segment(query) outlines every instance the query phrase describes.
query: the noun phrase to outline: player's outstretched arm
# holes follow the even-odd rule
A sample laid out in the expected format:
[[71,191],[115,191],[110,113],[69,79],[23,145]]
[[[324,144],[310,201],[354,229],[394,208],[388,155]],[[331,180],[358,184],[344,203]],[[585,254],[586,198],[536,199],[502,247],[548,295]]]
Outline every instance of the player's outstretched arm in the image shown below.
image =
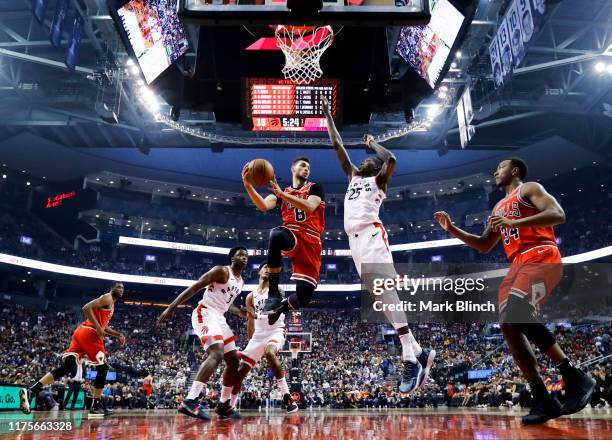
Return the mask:
[[246,307],[239,307],[233,304],[231,304],[228,308],[228,312],[240,317],[246,320],[248,315]]
[[388,150],[374,140],[373,136],[366,134],[364,137],[364,141],[369,148],[372,149],[383,162],[382,168],[381,169],[376,177],[376,181],[379,188],[386,192],[386,188],[395,170],[397,160],[395,156]]
[[345,148],[341,137],[335,125],[327,99],[323,97],[323,110],[326,117],[328,132],[332,145],[335,150],[340,163],[343,170],[349,179],[350,180],[357,171],[357,167],[352,163]]
[[500,240],[500,236],[499,232],[493,229],[489,222],[482,235],[478,236],[478,235],[471,234],[457,227],[453,224],[449,214],[444,211],[439,211],[434,213],[434,217],[443,229],[456,237],[471,247],[483,253],[487,253],[491,251]]
[[541,184],[534,182],[527,182],[521,186],[521,197],[530,201],[540,212],[532,216],[519,219],[510,219],[499,216],[492,216],[490,222],[493,228],[496,230],[503,226],[509,228],[540,227],[549,227],[564,223],[566,218],[564,211],[555,198],[547,192]]
[[188,300],[208,285],[209,285],[215,282],[226,282],[230,276],[227,268],[223,266],[216,266],[206,273],[197,281],[178,295],[175,299],[164,311],[157,320],[157,325],[158,325],[171,319],[176,308],[181,304]]
[[101,326],[93,313],[93,309],[108,307],[113,306],[113,301],[112,297],[110,293],[107,293],[89,302],[82,307],[82,311],[86,319],[92,323],[96,329],[98,336],[103,337],[105,334],[105,330]]
[[277,198],[274,194],[270,194],[265,198],[262,197],[248,180],[247,177],[250,171],[250,163],[248,163],[243,167],[242,176],[242,180],[246,191],[250,198],[259,210],[263,212],[276,208]]

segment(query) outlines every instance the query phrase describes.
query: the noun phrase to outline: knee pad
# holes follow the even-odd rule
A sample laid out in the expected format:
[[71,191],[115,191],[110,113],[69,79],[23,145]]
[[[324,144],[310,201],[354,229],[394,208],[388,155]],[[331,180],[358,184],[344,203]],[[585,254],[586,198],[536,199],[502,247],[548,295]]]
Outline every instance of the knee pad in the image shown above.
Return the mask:
[[510,323],[523,334],[543,353],[552,347],[556,342],[554,336],[546,327],[537,316],[533,307],[527,300],[510,295],[506,307],[501,315],[500,320],[501,324]]
[[109,370],[109,366],[105,363],[106,364],[98,365],[96,368],[97,374],[95,379],[94,380],[94,388],[101,389],[103,388],[106,382],[106,377]]
[[51,371],[51,373],[56,380],[67,375],[71,378],[75,377],[78,369],[75,356],[72,355],[64,357],[63,361],[62,366]]
[[291,250],[295,245],[295,240],[292,234],[286,229],[281,227],[277,227],[270,230],[268,256],[268,266],[274,268],[281,267],[282,263],[281,256],[281,252]]
[[539,322],[534,322],[532,323],[524,323],[514,324],[518,330],[526,336],[528,340],[532,343],[543,353],[549,350],[556,342],[555,338],[545,325]]
[[296,283],[296,292],[290,296],[288,300],[290,307],[295,308],[302,308],[307,306],[310,302],[312,298],[315,288],[312,284],[302,280],[298,280]]
[[500,316],[500,323],[530,323],[539,322],[535,315],[535,309],[527,300],[510,294],[506,306]]

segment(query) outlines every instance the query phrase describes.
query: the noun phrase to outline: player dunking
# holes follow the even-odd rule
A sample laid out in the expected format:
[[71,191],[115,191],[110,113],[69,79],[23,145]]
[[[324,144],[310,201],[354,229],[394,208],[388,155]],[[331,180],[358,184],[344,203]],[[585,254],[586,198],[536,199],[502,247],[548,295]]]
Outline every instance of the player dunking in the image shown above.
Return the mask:
[[86,319],[73,333],[70,346],[63,354],[63,362],[61,366],[46,374],[28,389],[20,389],[20,409],[27,414],[31,412],[29,402],[43,387],[51,384],[63,376],[67,376],[80,380],[82,376],[82,361],[87,360],[90,365],[96,366],[97,373],[93,385],[93,401],[89,414],[93,416],[107,416],[112,414],[101,399],[101,395],[106,381],[106,377],[109,367],[106,361],[106,353],[103,339],[105,335],[117,338],[122,346],[126,343],[124,335],[108,326],[109,321],[113,315],[115,302],[122,298],[124,291],[124,285],[120,282],[114,282],[109,292],[89,302],[83,306],[82,311]]
[[[572,414],[581,410],[587,405],[595,388],[595,381],[588,375],[572,365],[555,340],[553,335],[537,316],[538,310],[562,277],[562,259],[556,243],[553,227],[565,221],[565,214],[558,202],[537,182],[522,183],[528,171],[524,161],[518,158],[510,158],[500,162],[494,174],[496,185],[505,191],[505,197],[496,204],[483,234],[479,236],[468,233],[453,225],[450,216],[442,211],[433,214],[441,227],[472,247],[482,252],[490,252],[502,238],[505,252],[512,265],[499,290],[499,308],[502,331],[515,361],[530,385],[534,400],[530,413],[523,418],[523,423],[530,424],[543,423],[564,414]],[[565,402],[563,406],[556,399],[551,397],[538,371],[537,361],[529,341],[557,365],[565,384]]]
[[298,408],[291,397],[283,368],[277,356],[278,351],[284,346],[286,331],[283,313],[273,325],[268,324],[268,317],[264,312],[265,303],[268,297],[269,271],[266,263],[261,266],[259,273],[259,283],[257,288],[246,296],[246,306],[250,313],[247,318],[247,330],[249,341],[245,349],[239,353],[240,363],[236,382],[231,391],[230,406],[235,407],[244,379],[261,358],[265,356],[271,368],[277,384],[282,395],[288,413],[296,412]]
[[[248,180],[250,165],[245,165],[242,176],[244,186],[250,198],[259,210],[265,212],[275,208],[280,199],[281,205],[282,225],[271,230],[268,250],[269,286],[268,300],[265,307],[271,325],[278,320],[282,313],[308,305],[317,286],[321,262],[322,241],[320,237],[324,229],[325,222],[324,217],[324,191],[321,185],[308,181],[310,174],[310,166],[309,159],[305,157],[298,157],[291,163],[292,185],[282,191],[274,178],[270,183],[273,194],[269,194],[265,199],[259,194]],[[296,292],[282,301],[278,287],[282,268],[282,255],[289,256],[293,264],[291,279],[296,280]]]
[[[364,264],[387,264],[385,277],[392,278],[396,275],[385,229],[379,217],[380,206],[385,198],[388,183],[395,169],[396,159],[392,153],[374,141],[373,137],[369,135],[364,136],[365,144],[376,153],[376,157],[368,157],[357,167],[352,163],[333,120],[328,101],[324,99],[323,104],[329,135],[341,165],[349,180],[349,185],[344,202],[344,229],[348,236],[351,253],[358,272],[364,281],[374,274],[364,273]],[[408,327],[407,318],[404,312],[392,312],[385,308],[385,314],[398,333],[402,348],[402,357],[404,368],[399,391],[409,392],[426,382],[436,354],[435,350],[421,348]],[[396,290],[385,292],[382,299],[384,303],[400,304]]]
[[[231,249],[228,255],[230,266],[215,266],[191,286],[183,291],[166,309],[157,320],[158,325],[171,319],[177,306],[185,302],[198,292],[207,287],[202,299],[192,313],[192,326],[202,345],[207,354],[207,358],[201,365],[196,377],[186,398],[181,404],[178,411],[189,416],[210,421],[210,417],[199,403],[198,399],[205,385],[220,364],[223,359],[227,366],[223,375],[223,386],[231,391],[238,370],[239,360],[235,342],[236,338],[227,323],[224,314],[229,311],[246,319],[246,311],[232,305],[233,301],[241,294],[244,283],[242,273],[248,262],[247,251],[245,247],[239,246]],[[217,412],[221,418],[230,418],[237,414],[229,405],[218,405]]]

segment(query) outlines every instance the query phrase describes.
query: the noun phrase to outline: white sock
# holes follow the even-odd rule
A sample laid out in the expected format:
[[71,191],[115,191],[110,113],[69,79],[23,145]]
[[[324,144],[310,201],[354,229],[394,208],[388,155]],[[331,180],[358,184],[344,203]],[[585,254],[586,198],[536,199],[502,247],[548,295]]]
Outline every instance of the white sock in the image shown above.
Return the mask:
[[223,386],[220,398],[220,402],[224,402],[230,399],[231,395],[232,387]]
[[409,361],[413,363],[417,363],[417,359],[410,339],[411,333],[409,333],[400,335],[399,337],[402,347],[402,361]]
[[203,382],[195,381],[194,381],[191,386],[190,390],[187,396],[187,399],[192,400],[193,400],[197,399],[200,395],[205,385]]
[[416,340],[414,336],[410,330],[409,333],[410,340],[415,356],[420,356],[422,352],[422,349],[418,342]]
[[231,406],[234,407],[235,407],[239,396],[239,394],[231,394],[230,401]]
[[277,384],[283,396],[286,394],[289,394],[289,390],[287,382],[285,377],[284,377],[280,379],[276,379]]

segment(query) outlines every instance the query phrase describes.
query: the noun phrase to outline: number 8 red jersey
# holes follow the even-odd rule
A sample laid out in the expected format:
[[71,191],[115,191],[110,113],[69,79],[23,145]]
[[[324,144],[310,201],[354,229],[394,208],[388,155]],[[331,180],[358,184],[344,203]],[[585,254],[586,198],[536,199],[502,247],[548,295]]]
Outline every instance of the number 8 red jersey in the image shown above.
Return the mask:
[[283,190],[285,192],[302,199],[307,200],[310,195],[314,195],[321,198],[321,203],[312,213],[308,213],[300,209],[282,200],[281,211],[283,226],[293,226],[300,230],[306,230],[321,235],[325,228],[325,220],[324,215],[325,205],[323,188],[318,184],[312,182],[308,182],[299,188],[288,187]]
[[[552,245],[556,246],[556,240],[553,227],[530,227],[509,229],[505,227],[500,228],[501,237],[505,252],[509,260],[512,261],[519,251],[523,251],[529,248],[540,245]],[[521,184],[509,195],[497,203],[494,209],[494,214],[514,220],[534,216],[540,212],[536,207],[521,197]]]

